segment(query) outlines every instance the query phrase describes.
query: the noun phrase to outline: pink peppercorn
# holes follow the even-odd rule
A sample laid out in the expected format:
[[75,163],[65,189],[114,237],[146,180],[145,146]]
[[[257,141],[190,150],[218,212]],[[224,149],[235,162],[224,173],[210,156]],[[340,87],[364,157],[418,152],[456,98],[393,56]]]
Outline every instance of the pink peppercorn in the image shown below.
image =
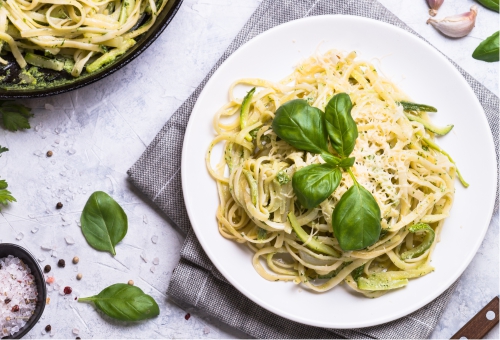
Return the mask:
[[72,292],[72,288],[68,286],[67,285],[64,289],[64,294],[67,295],[71,294]]
[[46,281],[47,283],[52,284],[55,280],[55,279],[52,275],[52,277],[49,276]]

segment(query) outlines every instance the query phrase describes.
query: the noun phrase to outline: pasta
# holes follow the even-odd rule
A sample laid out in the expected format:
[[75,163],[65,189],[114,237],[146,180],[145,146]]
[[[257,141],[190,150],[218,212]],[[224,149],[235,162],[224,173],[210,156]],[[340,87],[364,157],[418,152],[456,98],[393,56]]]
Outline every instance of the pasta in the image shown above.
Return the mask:
[[[409,98],[390,81],[380,75],[371,63],[357,60],[355,52],[348,53],[332,50],[322,54],[316,54],[300,62],[290,75],[278,82],[250,78],[237,80],[229,89],[229,102],[214,115],[215,138],[208,149],[206,160],[208,170],[217,183],[220,202],[216,215],[220,234],[227,239],[246,245],[254,252],[252,263],[256,271],[264,278],[271,281],[292,281],[318,292],[327,291],[344,282],[355,291],[370,297],[377,297],[392,289],[406,285],[409,279],[425,275],[433,271],[430,262],[445,219],[449,214],[454,199],[454,180],[457,175],[456,165],[433,141],[435,135],[425,127],[429,119],[425,112],[405,112],[400,102]],[[354,184],[352,178],[344,171],[340,184],[330,197],[313,209],[306,210],[297,202],[292,185],[292,178],[295,172],[309,165],[326,163],[319,155],[298,150],[278,138],[271,126],[275,112],[283,103],[300,98],[323,110],[331,97],[340,92],[348,93],[353,103],[352,116],[356,123],[359,135],[351,157],[355,157],[355,163],[351,169],[357,179],[374,197],[380,208],[382,230],[378,242],[364,249],[344,252],[332,232],[332,213],[341,196]],[[242,100],[233,94],[237,85],[248,85],[257,87],[249,103],[248,122],[243,129],[239,119],[234,120],[242,110]],[[287,217],[290,212],[295,213],[297,222],[308,234],[308,240],[299,239]],[[325,255],[309,247],[312,240],[333,248],[340,256]],[[218,143],[223,143],[223,157],[214,168],[211,164],[212,150]],[[252,200],[252,194],[256,194],[256,200]]]
[[[90,73],[113,61],[118,56],[124,53],[135,44],[135,38],[148,30],[154,23],[159,13],[165,6],[168,0],[27,0],[2,0],[0,7],[0,51],[10,51],[20,67],[25,68],[28,64],[60,71],[64,69],[74,77],[78,77],[84,69]],[[0,58],[0,63],[7,64],[6,59]],[[142,23],[148,17],[147,21]]]

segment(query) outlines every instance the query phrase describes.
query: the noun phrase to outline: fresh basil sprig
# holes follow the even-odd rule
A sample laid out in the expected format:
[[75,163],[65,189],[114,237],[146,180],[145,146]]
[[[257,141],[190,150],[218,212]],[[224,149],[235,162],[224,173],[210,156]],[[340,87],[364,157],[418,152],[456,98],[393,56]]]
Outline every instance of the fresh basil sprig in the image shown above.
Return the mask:
[[329,164],[312,164],[299,170],[293,175],[292,182],[292,186],[299,202],[308,209],[314,208],[330,196],[340,183],[342,176],[341,170],[336,166]]
[[334,150],[342,157],[348,157],[354,149],[356,140],[358,136],[358,132],[356,124],[351,115],[352,103],[348,94],[344,93],[339,93],[332,98],[328,103],[325,109],[325,117],[326,125],[331,144]]
[[[488,62],[498,62],[500,57],[499,40],[499,30],[480,43],[471,56],[475,59]],[[497,7],[498,9],[498,4]]]
[[[327,105],[324,114],[320,109],[310,106],[306,101],[299,99],[284,103],[276,112],[272,125],[274,131],[278,137],[298,149],[321,155],[326,163],[309,165],[295,172],[292,178],[292,186],[295,194],[301,205],[308,209],[314,208],[330,196],[340,183],[342,176],[341,168],[347,169],[354,180],[354,185],[341,197],[334,210],[332,217],[333,230],[341,248],[346,251],[366,248],[376,242],[379,238],[381,229],[380,220],[380,209],[372,194],[359,184],[349,169],[354,163],[355,159],[349,156],[353,150],[358,136],[357,126],[351,114],[352,103],[348,94],[344,93],[334,95]],[[328,147],[328,139],[337,154],[333,156]]]
[[107,194],[101,191],[97,191],[90,196],[82,212],[81,219],[81,226],[82,232],[90,246],[98,250],[110,252],[111,254],[116,255],[115,246],[119,242],[124,238],[128,230],[128,223],[127,216],[121,206],[111,197]]
[[348,189],[337,203],[332,215],[332,224],[335,236],[339,242],[340,247],[345,251],[362,249],[377,242],[379,239],[381,229],[380,218],[380,208],[371,193],[362,186],[354,178],[354,185]]
[[317,108],[310,106],[307,101],[300,99],[296,99],[287,102],[279,107],[276,112],[272,125],[273,130],[279,137],[287,142],[294,147],[298,149],[318,154],[323,152],[328,153],[328,142],[327,138],[323,112]]
[[140,288],[126,284],[115,284],[106,288],[97,295],[84,298],[79,298],[77,302],[93,302],[97,308],[109,316],[116,319],[124,321],[138,321],[158,316],[160,313],[159,307],[155,300],[150,296],[144,293]]

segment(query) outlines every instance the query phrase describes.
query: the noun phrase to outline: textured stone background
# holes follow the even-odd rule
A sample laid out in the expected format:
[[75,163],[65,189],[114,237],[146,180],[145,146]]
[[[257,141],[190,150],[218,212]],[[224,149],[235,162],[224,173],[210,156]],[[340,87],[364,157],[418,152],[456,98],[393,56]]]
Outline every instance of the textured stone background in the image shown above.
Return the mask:
[[[172,303],[165,295],[171,272],[178,260],[183,237],[155,208],[149,205],[127,181],[126,171],[138,158],[173,112],[196,87],[258,5],[259,0],[184,0],[182,7],[169,27],[149,49],[125,68],[97,83],[73,92],[54,97],[27,101],[34,111],[31,131],[12,133],[0,130],[0,144],[11,149],[0,160],[0,174],[8,183],[18,202],[0,212],[0,242],[20,243],[44,260],[40,265],[51,264],[55,278],[64,286],[70,285],[78,296],[94,295],[110,284],[132,280],[160,303],[161,315],[156,319],[137,324],[123,324],[101,316],[89,305],[75,303],[72,297],[62,297],[55,290],[50,293],[51,300],[40,322],[27,337],[50,338],[41,331],[49,323],[55,331],[54,338],[72,338],[72,328],[79,328],[81,338],[220,338],[241,337],[245,335],[192,310],[186,311]],[[477,79],[498,95],[498,65],[476,61],[469,56],[479,42],[498,29],[498,15],[480,6],[476,27],[468,37],[454,40],[445,37],[424,23],[428,17],[425,0],[379,0],[388,8]],[[432,337],[448,338],[499,292],[498,213],[493,219],[484,242],[473,261],[464,274],[457,289]],[[82,209],[89,195],[96,190],[107,191],[122,205],[129,217],[129,233],[117,247],[117,257],[95,251],[86,244],[77,223]],[[470,0],[445,1],[439,17],[467,11],[474,2]],[[56,257],[41,249],[42,244],[56,246]],[[63,257],[68,265],[63,269],[57,268],[56,261]],[[487,338],[499,338],[498,325]],[[75,240],[75,245],[67,245],[64,238],[70,236]],[[77,267],[70,262],[76,254],[81,260]],[[55,204],[60,201],[64,204],[63,210],[55,210]],[[47,150],[55,152],[52,158],[44,157]],[[81,281],[74,279],[78,271],[84,275]],[[158,244],[152,244],[151,237],[158,235]],[[161,260],[156,266],[151,263],[156,256]],[[19,233],[25,234],[21,241],[15,240]],[[147,256],[147,264],[139,257],[143,253]],[[192,314],[190,320],[184,320],[187,312]]]

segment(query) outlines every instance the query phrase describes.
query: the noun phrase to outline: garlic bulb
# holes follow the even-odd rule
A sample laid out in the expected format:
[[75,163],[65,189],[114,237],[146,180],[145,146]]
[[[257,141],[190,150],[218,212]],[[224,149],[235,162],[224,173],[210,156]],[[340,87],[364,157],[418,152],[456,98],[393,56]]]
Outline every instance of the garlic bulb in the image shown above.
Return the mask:
[[429,15],[434,16],[436,15],[438,10],[441,6],[443,4],[444,0],[427,0],[427,2],[429,6]]
[[459,15],[447,17],[440,19],[429,18],[426,24],[431,24],[435,28],[447,36],[456,38],[463,37],[469,34],[475,26],[475,22],[477,14],[477,6],[473,5],[470,10],[471,11]]

